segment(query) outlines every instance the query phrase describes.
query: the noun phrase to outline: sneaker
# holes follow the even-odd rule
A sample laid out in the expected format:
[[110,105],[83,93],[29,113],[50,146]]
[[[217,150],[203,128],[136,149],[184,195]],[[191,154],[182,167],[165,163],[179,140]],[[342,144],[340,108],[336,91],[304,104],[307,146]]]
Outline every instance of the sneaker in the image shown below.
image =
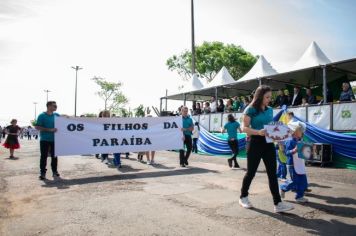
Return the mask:
[[228,159],[227,162],[228,160],[228,164],[231,169],[232,167],[232,159]]
[[185,164],[187,167],[189,165],[188,161],[185,161],[184,165]]
[[121,164],[117,166],[118,169],[122,168],[122,165]]
[[239,201],[240,206],[242,206],[244,208],[249,209],[253,207],[248,198],[249,197],[242,197],[244,198],[240,198]]
[[60,174],[58,172],[54,172],[53,175],[53,177],[60,177]]
[[301,197],[302,198],[297,198],[296,201],[298,203],[307,203],[309,200],[307,198]]
[[280,193],[280,195],[283,200],[285,197],[285,190],[284,192],[281,188]]
[[46,178],[45,174],[41,174],[39,177],[39,180],[46,180]]
[[147,165],[151,165],[151,162],[149,161],[147,161]]
[[274,206],[274,210],[276,214],[277,213],[286,212],[294,209],[293,205],[289,204],[285,202],[279,202],[278,204]]
[[234,168],[239,169],[240,167],[238,163],[235,163]]
[[312,192],[312,189],[307,188],[307,189],[304,191],[308,193]]
[[185,164],[180,164],[181,167],[186,167]]

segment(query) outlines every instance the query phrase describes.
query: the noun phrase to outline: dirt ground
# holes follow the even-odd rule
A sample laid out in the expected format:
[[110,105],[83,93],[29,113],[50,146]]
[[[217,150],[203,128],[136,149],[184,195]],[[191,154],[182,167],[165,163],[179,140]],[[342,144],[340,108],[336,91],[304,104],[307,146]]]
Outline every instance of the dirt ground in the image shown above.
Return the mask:
[[[189,168],[181,168],[178,164],[178,154],[174,152],[157,152],[156,157],[156,165],[150,166],[136,161],[136,154],[131,154],[129,159],[123,159],[123,168],[119,170],[107,166],[93,156],[79,156],[59,157],[59,171],[63,179],[54,181],[49,170],[47,174],[48,181],[38,181],[39,163],[39,145],[37,141],[21,140],[22,149],[15,153],[20,159],[10,160],[6,149],[0,147],[0,235],[5,236],[30,235],[202,235],[326,235],[356,235],[356,171],[341,169],[313,167],[307,167],[309,181],[312,193],[307,196],[311,202],[304,204],[295,204],[295,210],[288,214],[273,214],[272,198],[268,186],[267,177],[262,163],[251,187],[250,199],[256,208],[249,210],[241,208],[238,203],[241,184],[245,169],[232,170],[227,167],[226,158],[192,154]],[[286,193],[286,201],[294,203],[294,193]],[[246,167],[246,160],[239,160],[242,167]]]

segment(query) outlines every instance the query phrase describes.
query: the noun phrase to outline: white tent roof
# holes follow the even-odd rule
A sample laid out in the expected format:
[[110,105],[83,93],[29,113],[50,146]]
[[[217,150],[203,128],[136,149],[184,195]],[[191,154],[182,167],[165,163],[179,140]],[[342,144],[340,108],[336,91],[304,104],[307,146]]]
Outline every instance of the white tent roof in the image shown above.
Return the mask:
[[223,85],[228,84],[235,82],[235,81],[228,71],[224,65],[219,72],[216,75],[211,82],[206,85],[205,87],[214,87]]
[[321,65],[325,65],[331,63],[330,59],[327,57],[317,44],[317,43],[313,41],[309,46],[304,53],[300,58],[295,64],[293,67],[293,70],[297,70]]
[[237,81],[240,82],[244,82],[252,80],[263,77],[270,76],[278,73],[264,57],[265,56],[261,55],[258,60],[255,64],[250,70],[249,72],[245,74],[242,78]]

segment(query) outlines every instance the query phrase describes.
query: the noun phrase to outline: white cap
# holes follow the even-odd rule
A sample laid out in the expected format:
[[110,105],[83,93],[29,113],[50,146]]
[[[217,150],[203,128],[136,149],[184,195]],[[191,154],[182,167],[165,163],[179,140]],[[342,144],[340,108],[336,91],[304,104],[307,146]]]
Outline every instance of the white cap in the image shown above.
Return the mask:
[[306,124],[300,121],[292,121],[287,124],[287,125],[290,130],[294,132],[298,129],[302,129],[300,130],[304,133],[306,130]]

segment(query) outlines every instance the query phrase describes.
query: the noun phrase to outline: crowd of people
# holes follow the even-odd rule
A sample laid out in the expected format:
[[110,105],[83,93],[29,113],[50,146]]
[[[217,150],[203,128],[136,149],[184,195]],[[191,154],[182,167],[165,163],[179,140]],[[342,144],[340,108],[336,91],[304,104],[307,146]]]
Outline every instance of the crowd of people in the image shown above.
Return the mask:
[[[251,208],[252,204],[249,199],[249,189],[256,173],[261,160],[264,162],[274,205],[275,212],[285,212],[293,209],[292,205],[282,201],[286,193],[291,190],[296,192],[296,202],[305,203],[309,200],[304,197],[304,193],[308,191],[308,185],[304,163],[295,157],[297,150],[297,143],[302,139],[306,124],[293,120],[293,114],[290,114],[290,120],[288,126],[292,132],[292,140],[276,143],[267,143],[265,126],[273,121],[273,111],[271,105],[278,107],[285,105],[298,106],[304,103],[313,104],[317,103],[316,97],[312,93],[310,89],[306,90],[307,97],[303,98],[300,93],[300,89],[295,87],[293,96],[289,98],[282,89],[272,103],[272,91],[270,87],[262,85],[256,89],[253,98],[247,97],[243,99],[236,97],[229,99],[225,105],[221,98],[217,104],[213,96],[210,103],[206,101],[202,110],[201,103],[194,102],[193,106],[192,115],[215,112],[243,111],[243,125],[239,123],[232,114],[228,114],[228,119],[222,128],[221,133],[227,132],[227,143],[231,150],[232,156],[226,160],[229,168],[240,168],[237,158],[239,151],[237,132],[245,132],[249,139],[249,144],[246,148],[247,158],[247,169],[241,184],[241,194],[238,203],[245,208]],[[51,166],[53,178],[59,178],[58,165],[58,159],[54,151],[55,145],[54,134],[57,130],[54,124],[55,117],[60,115],[56,113],[57,107],[56,101],[49,101],[46,105],[47,110],[39,115],[36,121],[35,129],[40,132],[40,180],[46,180],[47,164],[47,157],[51,156]],[[181,167],[189,166],[189,158],[192,152],[198,153],[198,144],[200,129],[198,122],[194,122],[189,113],[188,107],[182,106],[179,111],[182,118],[182,131],[183,146],[179,151],[179,163]],[[7,137],[3,146],[10,150],[10,159],[14,158],[14,151],[20,147],[18,138],[22,133],[27,136],[33,136],[32,127],[20,128],[17,124],[17,119],[12,119],[10,125],[3,129]],[[121,168],[121,153],[112,153],[113,158],[110,160],[108,152],[94,155],[106,164]],[[155,151],[137,153],[137,160],[143,163],[143,156],[146,155],[148,165],[155,164]],[[340,101],[353,100],[354,96],[345,82],[340,97]],[[100,112],[98,119],[102,118],[115,117],[107,110]],[[290,174],[290,180],[286,181],[287,169]],[[285,183],[278,185],[278,179],[279,178]],[[126,158],[129,158],[130,153],[124,153]],[[148,113],[146,117],[152,117]],[[279,165],[277,170],[277,162]]]
[[[192,115],[196,115],[214,113],[219,113],[224,112],[228,113],[233,112],[242,112],[251,102],[253,98],[253,94],[248,96],[236,96],[232,98],[228,99],[218,99],[217,102],[215,97],[211,97],[210,101],[201,102],[193,101],[191,112]],[[282,89],[278,90],[276,96],[272,99],[268,105],[275,108],[280,108],[285,105],[288,106],[301,106],[314,105],[323,103],[323,100],[318,100],[316,95],[313,92],[311,88],[305,88],[305,96],[302,95],[301,88],[297,86],[293,88],[293,94],[291,95],[287,89],[285,90]],[[351,101],[356,100],[351,87],[347,81],[342,84],[342,90],[339,97],[338,101],[342,102],[347,101]],[[331,90],[327,89],[327,103],[334,102],[334,98],[333,94]]]

